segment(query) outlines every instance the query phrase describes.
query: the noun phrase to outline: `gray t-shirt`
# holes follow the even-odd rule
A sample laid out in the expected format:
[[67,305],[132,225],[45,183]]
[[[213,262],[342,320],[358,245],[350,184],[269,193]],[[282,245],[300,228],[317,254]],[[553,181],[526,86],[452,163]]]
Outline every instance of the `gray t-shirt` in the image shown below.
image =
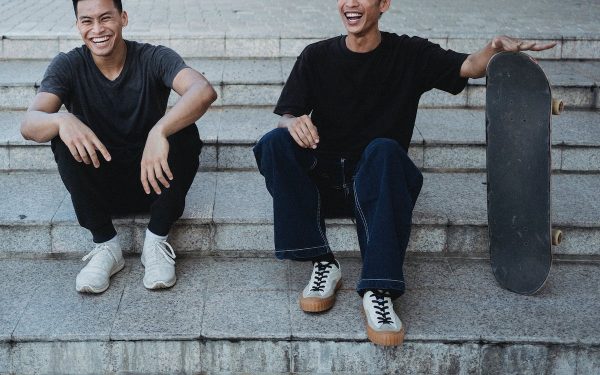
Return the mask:
[[126,40],[127,54],[125,64],[121,73],[115,80],[111,81],[104,76],[94,62],[91,53],[85,45],[66,53],[61,53],[55,57],[47,69],[38,91],[56,94],[68,110],[91,128],[112,154],[130,156],[143,150],[147,136],[152,127],[164,116],[169,96],[175,76],[183,69],[187,67],[182,58],[174,51],[164,46],[155,46]]

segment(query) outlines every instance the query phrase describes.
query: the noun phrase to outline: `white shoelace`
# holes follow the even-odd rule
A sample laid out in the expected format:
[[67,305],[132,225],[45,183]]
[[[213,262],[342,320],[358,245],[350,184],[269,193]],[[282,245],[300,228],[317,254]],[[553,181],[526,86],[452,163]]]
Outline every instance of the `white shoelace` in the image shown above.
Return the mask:
[[150,263],[160,258],[157,258],[157,253],[163,256],[167,262],[171,264],[175,264],[175,260],[176,256],[172,247],[167,241],[159,241],[161,240],[155,242],[152,252],[151,250],[148,255]]
[[105,243],[101,243],[103,244],[97,244],[95,248],[89,253],[82,258],[82,261],[86,261],[96,255],[105,250],[117,261],[117,260],[114,256],[110,250],[110,246]]

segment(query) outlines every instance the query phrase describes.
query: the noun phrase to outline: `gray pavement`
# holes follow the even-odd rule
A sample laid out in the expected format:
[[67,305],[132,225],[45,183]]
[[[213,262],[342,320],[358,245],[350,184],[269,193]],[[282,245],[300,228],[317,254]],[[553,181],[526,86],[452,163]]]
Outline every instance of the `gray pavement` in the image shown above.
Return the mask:
[[[248,36],[258,36],[303,38],[332,36],[344,32],[334,3],[317,0],[294,1],[286,0],[123,0],[124,7],[130,14],[130,23],[126,32],[133,34],[163,35]],[[598,22],[600,14],[600,3],[593,0],[545,0],[524,2],[519,0],[504,0],[480,2],[465,0],[442,2],[431,0],[393,0],[391,9],[382,19],[383,28],[403,33],[416,34],[432,37],[446,37],[450,35],[457,37],[489,36],[501,33],[543,38],[572,37],[600,37]],[[71,1],[27,0],[18,1],[2,0],[0,4],[0,35],[29,35],[46,36],[76,33]]]
[[[130,23],[124,33],[125,37],[171,47],[185,57],[295,57],[308,43],[344,33],[334,1],[326,3],[321,0],[309,0],[301,2],[274,0],[169,0],[161,1],[125,0],[124,6],[130,13]],[[533,40],[553,40],[558,42],[557,48],[536,54],[539,58],[556,59],[600,59],[600,32],[597,26],[600,6],[595,0],[549,0],[526,2],[515,0],[488,1],[483,4],[469,0],[462,0],[443,3],[431,0],[393,1],[391,10],[382,18],[382,29],[402,34],[417,35],[428,38],[446,48],[469,53],[478,50],[495,35],[506,34]],[[74,22],[74,15],[70,2],[38,1],[29,0],[17,2],[0,1],[0,33],[3,37],[0,58],[8,59],[21,58],[51,58],[59,51],[67,51],[81,43]]]
[[[405,267],[407,293],[396,301],[396,307],[407,328],[406,342],[403,347],[386,349],[367,343],[359,297],[354,290],[361,268],[360,260],[341,259],[345,283],[332,310],[318,315],[301,313],[298,306],[298,296],[311,272],[308,264],[262,259],[187,258],[177,261],[178,284],[170,290],[148,291],[141,285],[143,270],[138,257],[127,258],[126,269],[113,277],[110,289],[101,295],[82,295],[74,291],[74,278],[83,263],[76,261],[0,260],[0,272],[6,280],[0,294],[0,300],[10,313],[0,315],[0,354],[10,359],[15,373],[54,372],[73,373],[77,365],[97,368],[91,373],[118,370],[142,371],[144,361],[155,362],[153,345],[177,344],[173,351],[180,357],[151,370],[155,373],[168,372],[188,357],[183,352],[191,349],[209,371],[217,371],[225,363],[243,368],[237,371],[255,373],[270,366],[278,373],[304,368],[323,371],[327,363],[341,361],[350,353],[357,357],[344,368],[329,368],[334,373],[389,373],[400,360],[417,353],[413,366],[424,366],[425,353],[444,353],[444,345],[452,345],[454,355],[453,364],[468,373],[488,373],[481,366],[493,366],[487,370],[506,368],[502,358],[488,359],[485,352],[506,349],[524,351],[532,362],[518,363],[519,373],[528,373],[529,366],[555,366],[557,361],[570,370],[561,374],[589,374],[573,362],[562,362],[570,356],[593,369],[595,354],[584,356],[577,352],[600,346],[600,324],[596,316],[599,309],[600,264],[556,262],[543,292],[531,297],[520,296],[501,289],[494,280],[487,261],[409,259]],[[124,356],[117,348],[128,341],[141,341],[130,355],[137,360],[124,366],[110,361]],[[252,355],[244,362],[230,346],[242,343]],[[367,372],[360,362],[384,353],[392,362],[369,362]],[[312,357],[300,354],[308,350],[324,350],[325,356]],[[20,352],[35,349],[38,355],[24,361]],[[82,364],[74,360],[55,362],[66,355],[71,359],[85,356]],[[276,356],[280,344],[286,347],[287,356]],[[557,358],[551,359],[545,356],[547,348],[552,348]],[[221,366],[209,360],[220,355]],[[429,373],[449,373],[434,367]],[[196,361],[187,362],[188,366],[202,366]],[[428,365],[441,366],[436,359]],[[481,360],[470,363],[473,355]]]

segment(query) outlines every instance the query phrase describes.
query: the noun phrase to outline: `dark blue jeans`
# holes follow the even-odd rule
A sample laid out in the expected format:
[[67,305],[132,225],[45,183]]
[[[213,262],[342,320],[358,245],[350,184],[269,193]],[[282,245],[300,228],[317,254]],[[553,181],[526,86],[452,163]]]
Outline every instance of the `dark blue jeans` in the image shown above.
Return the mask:
[[401,295],[405,289],[403,265],[411,229],[412,212],[423,182],[422,174],[395,140],[384,138],[375,139],[368,145],[358,160],[327,156],[323,156],[313,150],[299,147],[286,129],[277,128],[264,135],[255,147],[254,152],[260,172],[265,178],[267,188],[273,198],[275,242],[275,252],[278,259],[309,260],[331,252],[326,235],[324,217],[354,216],[357,224],[357,230],[363,265],[362,275],[356,290],[360,293],[372,289],[384,289],[392,291],[394,295]]

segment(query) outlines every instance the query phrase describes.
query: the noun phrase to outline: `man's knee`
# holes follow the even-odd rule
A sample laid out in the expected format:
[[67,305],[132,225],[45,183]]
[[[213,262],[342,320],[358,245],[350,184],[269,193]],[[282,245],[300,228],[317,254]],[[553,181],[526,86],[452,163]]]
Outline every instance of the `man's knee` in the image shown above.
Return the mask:
[[280,156],[292,147],[293,140],[287,129],[283,128],[276,128],[267,133],[258,141],[253,150],[257,164],[259,169],[264,162],[274,157]]
[[263,152],[267,149],[272,150],[281,150],[281,149],[289,146],[292,138],[287,129],[283,128],[277,128],[272,130],[267,133],[259,140],[254,148],[254,152],[255,154]]
[[197,127],[195,125],[191,125],[172,135],[167,138],[170,146],[170,150],[169,153],[176,153],[197,159],[197,158],[200,153],[204,143],[201,141]]
[[386,138],[376,138],[368,144],[366,148],[364,153],[367,158],[375,158],[398,157],[406,157],[406,152],[402,148],[398,142],[392,139]]

